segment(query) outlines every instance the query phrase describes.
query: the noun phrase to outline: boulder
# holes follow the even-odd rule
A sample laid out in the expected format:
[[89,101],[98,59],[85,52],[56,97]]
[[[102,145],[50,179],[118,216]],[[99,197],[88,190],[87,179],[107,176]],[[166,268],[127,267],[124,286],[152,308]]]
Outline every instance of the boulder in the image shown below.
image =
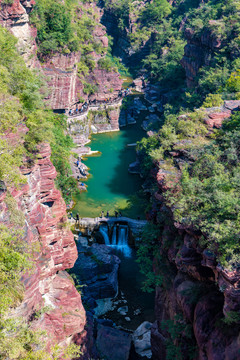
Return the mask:
[[134,108],[138,111],[142,111],[147,110],[147,108],[142,102],[139,97],[135,97],[134,102]]
[[117,310],[121,315],[125,316],[127,314],[128,310],[128,306],[125,306],[121,307]]
[[136,353],[143,357],[146,357],[150,359],[152,357],[151,344],[151,331],[152,323],[145,321],[137,328],[133,334],[133,340],[135,348]]
[[84,295],[96,299],[112,298],[116,296],[118,292],[118,270],[120,262],[119,258],[112,254],[112,249],[104,245],[96,244],[87,247],[83,247],[79,241],[77,244],[78,252],[78,258],[76,262],[72,271],[78,278],[82,284],[86,285],[83,289]]
[[159,121],[161,119],[155,114],[150,114],[150,115],[146,117],[142,124],[142,128],[146,131],[155,123]]
[[131,346],[131,335],[123,331],[113,328],[99,324],[98,323],[97,330],[97,336],[96,345],[101,357],[107,360],[128,360]]
[[143,88],[143,80],[140,78],[136,78],[138,79],[133,80],[133,84],[135,88],[136,91],[141,92]]

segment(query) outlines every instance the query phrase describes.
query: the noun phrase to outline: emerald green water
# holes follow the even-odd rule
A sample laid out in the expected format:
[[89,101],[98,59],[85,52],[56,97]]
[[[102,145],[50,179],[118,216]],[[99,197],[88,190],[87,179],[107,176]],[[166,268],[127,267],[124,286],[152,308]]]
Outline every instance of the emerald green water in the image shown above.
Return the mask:
[[106,213],[108,210],[112,216],[115,210],[121,211],[123,216],[128,216],[134,218],[139,217],[144,219],[144,209],[145,203],[143,198],[138,198],[134,195],[141,190],[141,178],[137,175],[128,173],[128,167],[130,163],[135,161],[136,157],[135,147],[129,147],[126,145],[136,142],[146,135],[140,126],[143,118],[143,113],[137,120],[137,124],[129,125],[116,132],[92,135],[90,144],[91,150],[100,151],[102,155],[93,156],[85,158],[85,164],[89,167],[90,176],[86,182],[87,186],[87,192],[82,192],[76,199],[76,204],[73,212],[76,213],[78,212],[80,217],[95,217],[99,216],[102,210]]

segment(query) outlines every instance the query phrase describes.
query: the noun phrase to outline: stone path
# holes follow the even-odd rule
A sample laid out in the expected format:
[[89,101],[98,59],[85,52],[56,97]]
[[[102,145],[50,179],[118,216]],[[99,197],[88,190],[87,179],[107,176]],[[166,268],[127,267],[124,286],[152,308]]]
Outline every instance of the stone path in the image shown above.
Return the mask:
[[103,109],[108,109],[109,107],[116,106],[121,106],[122,102],[122,98],[117,98],[119,99],[116,99],[111,102],[99,102],[95,104],[88,105],[83,111],[78,113],[79,114],[69,115],[68,113],[67,117],[68,117],[67,121],[69,122],[72,120],[76,121],[84,119],[87,115],[90,110],[95,111]]

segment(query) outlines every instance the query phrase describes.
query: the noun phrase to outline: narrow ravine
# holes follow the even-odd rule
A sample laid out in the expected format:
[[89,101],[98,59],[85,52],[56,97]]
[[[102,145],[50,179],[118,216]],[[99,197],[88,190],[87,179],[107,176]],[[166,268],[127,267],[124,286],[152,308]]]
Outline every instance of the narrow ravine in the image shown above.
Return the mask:
[[[89,169],[90,177],[84,181],[87,186],[87,192],[82,192],[76,199],[76,204],[74,208],[74,214],[79,213],[79,217],[95,217],[99,216],[103,210],[106,215],[107,210],[112,217],[115,211],[120,211],[126,216],[137,218],[137,217],[144,218],[144,200],[140,199],[136,196],[142,189],[142,182],[140,178],[134,174],[128,172],[129,165],[136,160],[136,143],[146,135],[146,131],[143,130],[142,125],[147,116],[154,114],[148,111],[150,104],[145,100],[141,94],[132,94],[128,96],[130,107],[120,111],[120,118],[124,111],[129,112],[131,119],[137,123],[129,124],[120,128],[120,131],[91,135],[91,141],[88,145],[90,146],[92,151],[96,151],[100,152],[96,156],[84,157],[84,163]],[[142,106],[143,110],[139,111],[139,102]]]
[[[92,135],[89,145],[94,152],[98,152],[96,156],[83,156],[83,163],[88,167],[89,177],[84,180],[88,191],[82,193],[75,199],[76,203],[73,212],[74,218],[78,213],[80,220],[80,226],[76,225],[76,229],[80,231],[77,242],[79,257],[72,271],[82,286],[83,300],[87,309],[95,330],[97,348],[109,359],[106,341],[100,342],[99,337],[99,323],[107,334],[112,331],[117,331],[116,340],[112,344],[116,352],[124,352],[118,359],[151,359],[150,333],[151,325],[154,321],[154,293],[143,293],[142,287],[143,276],[136,261],[136,247],[141,231],[136,231],[127,219],[145,219],[146,200],[143,193],[142,180],[137,174],[129,172],[129,164],[136,162],[136,143],[144,137],[148,128],[147,117],[159,119],[159,114],[157,108],[153,108],[141,93],[132,92],[128,97],[125,105],[120,111],[119,121],[121,126],[119,131]],[[129,346],[122,349],[121,337],[123,333],[130,339]],[[121,124],[122,115],[129,120],[129,124]],[[139,326],[137,340],[133,342],[135,331]],[[125,87],[129,87],[129,79],[126,80]],[[122,216],[115,218],[115,211]],[[95,219],[99,220],[93,226]],[[110,218],[111,224],[107,223]],[[135,343],[135,347],[130,345]]]

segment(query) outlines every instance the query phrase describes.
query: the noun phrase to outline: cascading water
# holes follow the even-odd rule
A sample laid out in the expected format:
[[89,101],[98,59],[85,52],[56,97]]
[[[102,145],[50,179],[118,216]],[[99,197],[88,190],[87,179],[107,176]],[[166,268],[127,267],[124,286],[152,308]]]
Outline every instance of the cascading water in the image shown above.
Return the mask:
[[128,244],[128,226],[126,225],[119,225],[118,230],[118,237],[117,242],[116,249],[120,250],[124,255],[126,257],[131,257],[132,251]]
[[115,225],[113,229],[112,240],[112,245],[115,246],[117,245],[117,236],[116,231],[116,227]]
[[99,231],[102,235],[103,236],[105,245],[110,246],[110,242],[108,234],[108,226],[103,224],[103,225],[100,226]]
[[100,233],[102,234],[104,239],[105,245],[110,246],[122,252],[125,257],[131,257],[132,251],[132,250],[128,244],[128,227],[129,226],[120,224],[114,225],[112,234],[111,243],[108,234],[108,228],[106,225],[102,224],[99,229]]

